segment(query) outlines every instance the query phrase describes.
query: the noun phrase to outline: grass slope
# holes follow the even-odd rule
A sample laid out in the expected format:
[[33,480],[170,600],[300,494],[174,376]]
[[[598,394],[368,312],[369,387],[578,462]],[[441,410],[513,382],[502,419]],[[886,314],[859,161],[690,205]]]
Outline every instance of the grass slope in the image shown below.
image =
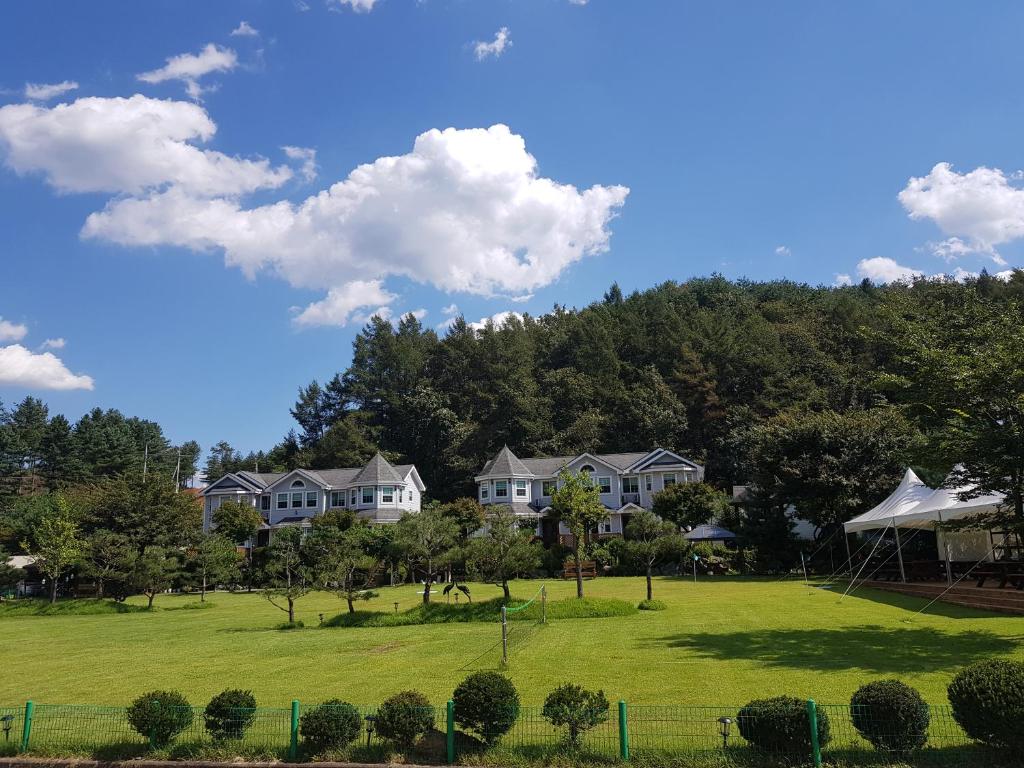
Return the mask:
[[[656,579],[654,593],[667,610],[636,612],[633,607],[644,595],[643,578],[604,578],[586,583],[588,597],[628,602],[629,614],[607,618],[560,618],[539,629],[531,622],[513,622],[510,673],[526,704],[539,704],[552,687],[568,680],[605,691],[612,700],[624,698],[634,704],[741,704],[751,698],[786,693],[842,704],[863,681],[896,676],[919,688],[930,703],[945,703],[945,685],[964,663],[996,656],[1024,659],[1021,619],[942,604],[916,615],[924,600],[862,589],[840,603],[836,593],[789,582],[719,578],[700,580]],[[60,604],[54,615],[22,615],[7,607],[0,608],[0,647],[10,649],[0,683],[0,706],[22,702],[123,704],[149,688],[177,688],[201,705],[225,687],[251,688],[262,705],[285,705],[294,697],[310,703],[333,696],[371,705],[400,690],[416,687],[440,704],[469,671],[498,665],[498,621],[384,626],[317,627],[321,612],[329,620],[345,609],[334,595],[317,593],[300,599],[296,612],[307,628],[286,633],[274,629],[285,616],[258,594],[217,594],[210,596],[208,610],[167,610],[195,604],[195,596],[159,596],[155,611],[72,615],[75,603]],[[415,586],[388,587],[364,607],[384,615],[417,608],[420,597]],[[574,582],[548,581],[551,614],[563,599],[571,609]],[[475,607],[497,597],[500,590],[488,585],[472,585]],[[532,596],[539,584],[521,581],[514,591]],[[453,606],[430,611],[479,610]]]

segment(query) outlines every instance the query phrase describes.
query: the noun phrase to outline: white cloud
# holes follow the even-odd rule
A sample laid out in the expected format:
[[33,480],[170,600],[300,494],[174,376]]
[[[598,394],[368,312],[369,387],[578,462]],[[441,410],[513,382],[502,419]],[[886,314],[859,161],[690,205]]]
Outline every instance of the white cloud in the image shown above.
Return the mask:
[[405,313],[406,314],[410,314],[418,320],[422,320],[428,313],[427,309],[423,308],[421,308]]
[[167,58],[165,66],[158,69],[138,74],[136,79],[151,84],[156,84],[171,80],[179,80],[185,84],[188,95],[197,100],[205,90],[198,82],[202,77],[213,72],[226,72],[235,69],[238,64],[237,55],[234,50],[209,43],[197,54],[186,53]]
[[917,277],[921,277],[925,274],[920,270],[898,264],[895,260],[885,257],[875,257],[859,261],[856,268],[857,273],[860,278],[868,278],[874,282],[883,283],[898,281],[910,281]]
[[46,101],[58,97],[79,87],[78,82],[65,80],[60,83],[50,84],[45,84],[25,83],[24,94],[26,98],[35,101]]
[[244,37],[260,37],[260,31],[250,25],[246,20],[242,20],[238,26],[230,33],[231,36]]
[[0,347],[0,386],[14,386],[29,389],[68,390],[81,389],[92,390],[94,386],[93,379],[86,375],[77,375],[70,372],[62,361],[50,352],[34,353],[19,344]]
[[285,145],[282,148],[288,158],[299,161],[301,163],[299,171],[307,182],[311,182],[317,178],[318,172],[318,168],[316,164],[316,149]]
[[459,310],[458,306],[454,302],[441,310],[445,316],[453,316],[458,314]]
[[45,349],[63,349],[66,345],[66,340],[59,336],[58,338],[46,339],[41,346]]
[[1004,263],[995,247],[1024,236],[1024,190],[1012,185],[1013,175],[1009,178],[1000,170],[982,166],[964,174],[954,171],[949,163],[942,162],[935,165],[927,176],[911,178],[899,195],[899,200],[913,220],[931,219],[949,238],[932,250],[947,259],[974,252],[987,254],[998,263]]
[[334,10],[339,10],[347,6],[357,13],[364,12],[370,12],[373,8],[378,0],[327,0],[328,7]]
[[116,199],[86,220],[82,235],[128,245],[174,245],[199,250],[222,248],[228,265],[240,267],[249,276],[268,269],[298,287],[331,289],[327,298],[310,306],[297,320],[301,324],[343,323],[355,307],[372,306],[376,300],[362,297],[357,305],[348,288],[354,281],[378,286],[387,276],[401,276],[448,291],[488,296],[526,293],[555,281],[569,266],[588,255],[607,251],[610,234],[609,224],[630,191],[624,186],[596,186],[583,190],[538,175],[536,160],[527,152],[524,139],[500,124],[487,129],[434,129],[418,136],[410,154],[382,158],[356,168],[347,178],[297,204],[283,201],[248,209],[230,198],[200,199],[182,184],[142,197]]
[[27,104],[0,106],[0,153],[6,165],[19,174],[39,172],[60,192],[100,192],[140,194],[170,185],[196,196],[235,195],[261,188],[275,187],[284,183],[293,173],[285,165],[273,169],[267,160],[243,160],[192,145],[212,139],[217,127],[201,106],[182,101],[156,100],[137,94],[129,98],[84,98],[49,108]]
[[476,41],[474,44],[474,52],[478,61],[492,56],[496,58],[501,56],[505,49],[512,45],[508,27],[503,26],[495,34],[494,40],[490,42]]
[[789,247],[785,245],[779,245],[774,249],[774,253],[778,256],[787,257],[791,255],[791,251]]
[[508,319],[515,318],[522,321],[523,314],[512,311],[501,311],[489,317],[484,317],[476,322],[470,322],[468,325],[475,330],[483,330],[489,321],[497,328],[501,328]]
[[583,6],[588,4],[589,0],[569,0],[570,4],[579,6]]
[[19,341],[27,335],[28,330],[26,325],[22,324],[18,324],[5,320],[0,316],[0,341]]
[[840,273],[835,275],[834,285],[838,287],[844,286],[848,286],[852,285],[852,279],[850,275],[846,273]]
[[[380,280],[372,280],[368,281],[356,280],[330,290],[326,298],[311,304],[302,311],[293,321],[296,325],[305,327],[330,325],[345,326],[349,321],[363,322],[374,314],[379,314],[387,319],[392,314],[387,305],[398,297],[384,288]],[[375,305],[380,305],[370,316],[353,315],[354,310]]]

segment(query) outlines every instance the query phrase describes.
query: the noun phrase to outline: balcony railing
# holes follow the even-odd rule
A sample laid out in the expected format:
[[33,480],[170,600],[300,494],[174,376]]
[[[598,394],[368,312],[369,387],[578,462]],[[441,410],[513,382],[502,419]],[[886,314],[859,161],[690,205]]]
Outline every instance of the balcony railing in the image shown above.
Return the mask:
[[640,496],[639,492],[634,492],[632,493],[625,493],[621,494],[621,504],[624,505],[630,503],[640,505]]

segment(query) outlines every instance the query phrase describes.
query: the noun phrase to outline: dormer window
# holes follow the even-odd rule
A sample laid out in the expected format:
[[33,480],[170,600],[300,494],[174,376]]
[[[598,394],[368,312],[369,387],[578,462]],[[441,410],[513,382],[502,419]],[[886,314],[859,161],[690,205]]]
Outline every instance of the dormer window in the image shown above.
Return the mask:
[[516,498],[527,498],[527,484],[526,480],[515,480],[515,494]]
[[303,481],[297,479],[291,483],[291,488],[305,488],[305,485]]
[[589,475],[594,473],[595,469],[592,465],[586,464],[581,467],[580,470],[581,473],[585,473]]

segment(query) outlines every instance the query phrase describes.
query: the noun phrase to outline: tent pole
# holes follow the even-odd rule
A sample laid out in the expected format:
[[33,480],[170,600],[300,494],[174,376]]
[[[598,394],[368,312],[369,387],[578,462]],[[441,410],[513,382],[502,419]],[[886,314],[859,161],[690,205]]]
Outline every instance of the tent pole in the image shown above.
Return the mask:
[[[950,546],[943,531],[943,538],[945,561],[945,568],[948,586],[952,586],[953,582],[952,576],[950,552]],[[938,533],[942,522],[941,511],[937,510],[938,521],[939,525],[936,526],[936,533]]]
[[847,567],[848,575],[852,577],[852,557],[851,555],[848,534],[844,526],[844,541],[846,550],[847,560]]
[[901,582],[906,583],[906,578],[903,559],[901,549],[900,536],[899,538],[898,528],[894,515],[893,520],[893,524],[897,549],[897,554],[900,573],[901,578]]

